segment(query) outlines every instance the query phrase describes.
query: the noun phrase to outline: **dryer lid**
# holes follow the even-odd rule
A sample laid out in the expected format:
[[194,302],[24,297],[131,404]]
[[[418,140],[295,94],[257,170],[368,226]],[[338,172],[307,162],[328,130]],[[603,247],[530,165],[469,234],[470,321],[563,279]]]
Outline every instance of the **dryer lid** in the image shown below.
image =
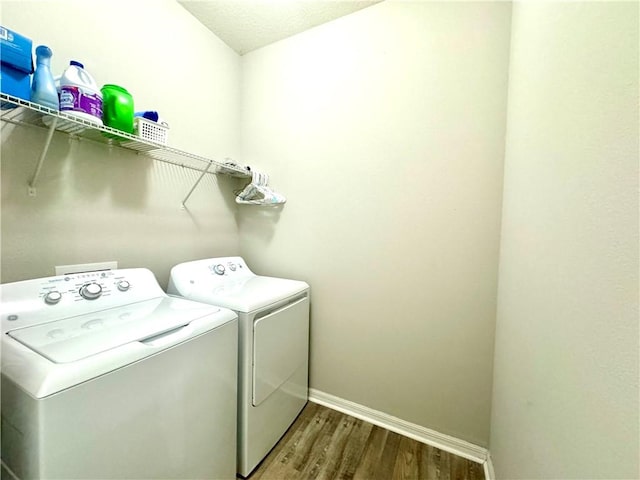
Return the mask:
[[195,320],[220,311],[216,307],[169,297],[160,297],[154,299],[68,318],[8,332],[9,336],[40,355],[57,364],[74,362],[133,342],[138,342],[170,331],[188,324]]
[[187,292],[186,298],[216,305],[240,312],[247,313],[266,307],[282,300],[303,292],[309,288],[308,284],[301,281],[262,276],[251,276],[235,279],[230,279],[221,284],[217,284],[213,287],[205,280],[194,285],[190,292]]

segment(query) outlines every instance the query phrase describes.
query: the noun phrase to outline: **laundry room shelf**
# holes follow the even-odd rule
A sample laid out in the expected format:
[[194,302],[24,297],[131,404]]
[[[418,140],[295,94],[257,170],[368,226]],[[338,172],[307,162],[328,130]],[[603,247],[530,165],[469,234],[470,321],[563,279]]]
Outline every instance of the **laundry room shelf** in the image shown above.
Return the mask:
[[[103,144],[112,147],[117,147],[136,152],[156,160],[200,171],[202,174],[183,202],[184,204],[201,179],[206,173],[227,175],[244,178],[251,178],[251,173],[235,165],[214,160],[170,147],[154,142],[105,126],[100,126],[80,118],[5,94],[0,92],[0,103],[4,106],[8,103],[18,106],[5,110],[0,110],[0,119],[4,122],[20,125],[33,126],[49,130],[47,138],[41,155],[29,184],[30,194],[35,196],[35,188],[42,165],[45,158],[54,132],[62,132],[68,134],[71,138],[84,139]],[[110,138],[106,135],[114,136],[118,138]]]

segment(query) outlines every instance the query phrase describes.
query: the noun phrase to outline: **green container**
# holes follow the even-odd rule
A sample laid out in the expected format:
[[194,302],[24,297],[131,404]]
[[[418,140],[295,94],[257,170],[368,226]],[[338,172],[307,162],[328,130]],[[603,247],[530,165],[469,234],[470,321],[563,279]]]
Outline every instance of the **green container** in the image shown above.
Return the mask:
[[133,98],[129,92],[122,87],[111,84],[107,84],[102,87],[101,91],[103,98],[103,121],[104,125],[130,134],[134,134],[134,107]]

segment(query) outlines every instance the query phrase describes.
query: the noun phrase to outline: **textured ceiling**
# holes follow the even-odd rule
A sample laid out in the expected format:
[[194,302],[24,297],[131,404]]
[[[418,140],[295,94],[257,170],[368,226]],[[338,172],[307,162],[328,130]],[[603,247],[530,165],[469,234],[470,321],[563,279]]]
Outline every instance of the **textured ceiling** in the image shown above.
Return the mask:
[[256,49],[379,2],[380,0],[367,1],[361,0],[178,0],[178,2],[218,37],[234,50],[241,55]]

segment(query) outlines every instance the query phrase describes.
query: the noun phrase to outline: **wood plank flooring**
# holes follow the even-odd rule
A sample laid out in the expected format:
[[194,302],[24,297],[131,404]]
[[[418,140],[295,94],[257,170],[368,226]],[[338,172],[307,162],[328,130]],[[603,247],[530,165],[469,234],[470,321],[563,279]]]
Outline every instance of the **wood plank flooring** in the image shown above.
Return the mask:
[[481,465],[328,408],[309,402],[286,434],[251,475],[248,480],[312,480],[316,479],[373,480],[484,480],[484,473]]

